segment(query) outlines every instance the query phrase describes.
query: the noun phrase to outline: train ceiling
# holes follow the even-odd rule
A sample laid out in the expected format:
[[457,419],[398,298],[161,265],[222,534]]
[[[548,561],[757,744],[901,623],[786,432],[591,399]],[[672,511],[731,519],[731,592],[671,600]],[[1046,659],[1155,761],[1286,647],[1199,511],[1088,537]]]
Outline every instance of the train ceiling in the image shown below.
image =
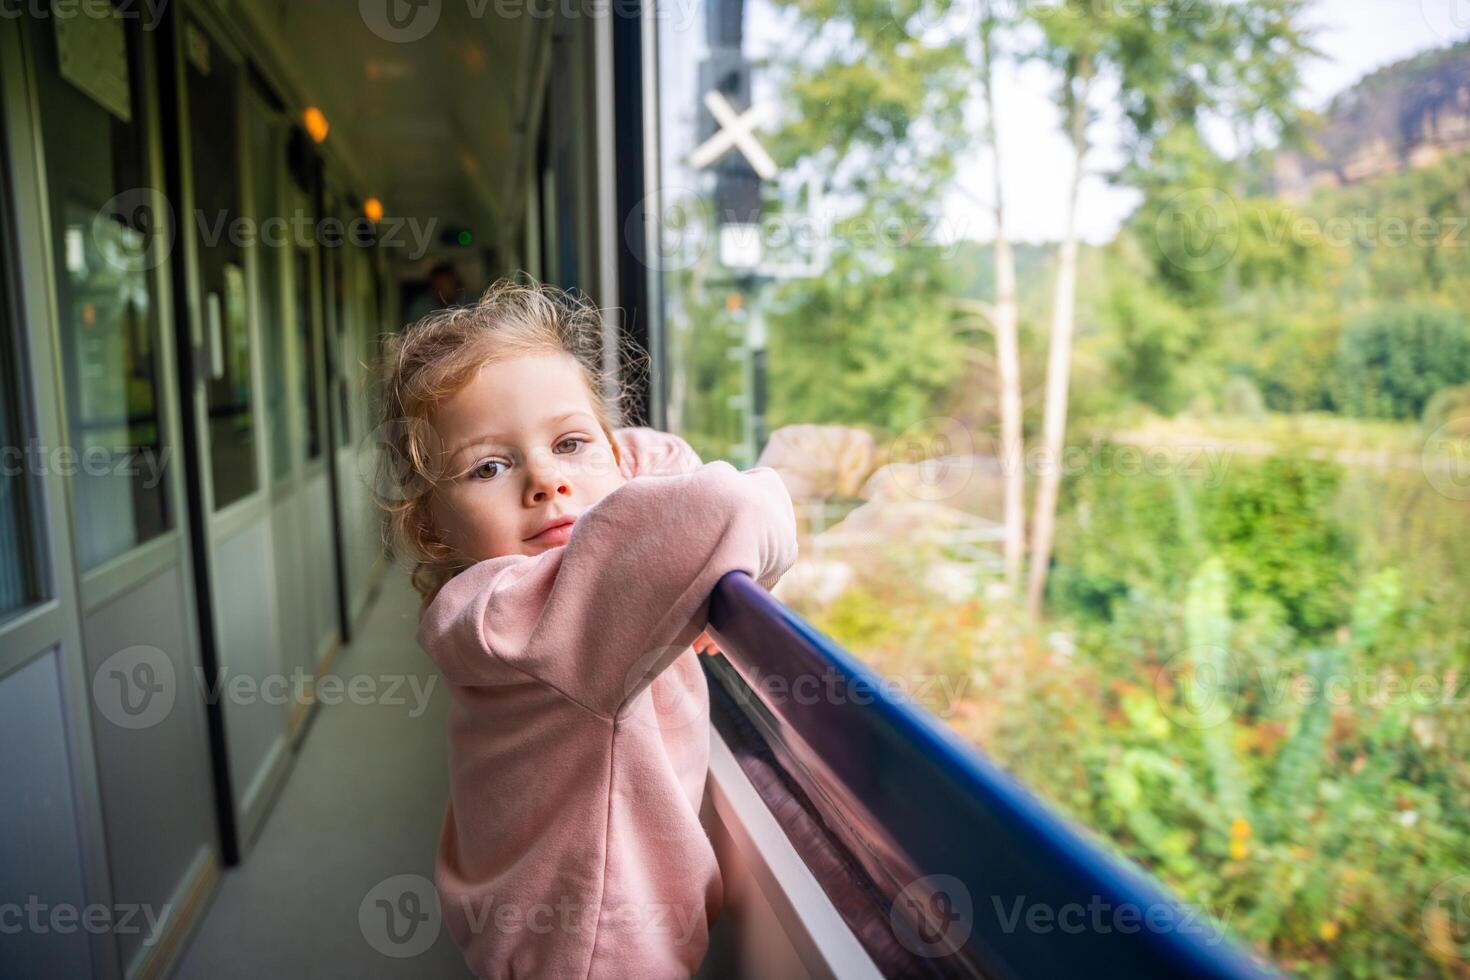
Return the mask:
[[[548,17],[496,16],[496,3],[433,2],[418,5],[404,0],[269,0],[235,5],[247,14],[281,74],[328,117],[330,149],[352,176],[355,191],[381,199],[388,215],[436,220],[438,229],[469,227],[485,242],[504,214],[511,213],[518,157],[525,154],[523,136],[538,58],[551,27]],[[369,22],[379,9],[394,9],[399,20]]]

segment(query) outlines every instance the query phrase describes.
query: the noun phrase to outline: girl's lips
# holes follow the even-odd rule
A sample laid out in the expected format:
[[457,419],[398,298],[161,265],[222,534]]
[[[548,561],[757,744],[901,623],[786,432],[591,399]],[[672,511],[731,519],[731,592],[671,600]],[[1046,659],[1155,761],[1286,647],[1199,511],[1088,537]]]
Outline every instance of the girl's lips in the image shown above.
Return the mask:
[[564,523],[560,523],[537,534],[527,541],[534,543],[553,546],[564,545],[569,539],[574,523],[569,521]]

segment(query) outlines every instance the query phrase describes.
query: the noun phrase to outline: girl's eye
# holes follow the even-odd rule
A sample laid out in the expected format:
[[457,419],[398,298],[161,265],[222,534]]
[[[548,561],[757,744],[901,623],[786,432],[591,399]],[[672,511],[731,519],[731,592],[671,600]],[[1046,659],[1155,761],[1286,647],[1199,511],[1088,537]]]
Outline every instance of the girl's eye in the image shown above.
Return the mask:
[[[507,464],[495,459],[488,459],[479,463],[466,474],[470,477],[482,481],[492,479],[507,468]],[[590,440],[579,437],[567,437],[554,445],[554,449],[560,453],[568,455],[576,452]]]
[[486,475],[484,471],[488,467],[503,467],[503,464],[496,460],[485,460],[470,471],[470,476],[487,480],[492,478],[499,473],[499,469]]

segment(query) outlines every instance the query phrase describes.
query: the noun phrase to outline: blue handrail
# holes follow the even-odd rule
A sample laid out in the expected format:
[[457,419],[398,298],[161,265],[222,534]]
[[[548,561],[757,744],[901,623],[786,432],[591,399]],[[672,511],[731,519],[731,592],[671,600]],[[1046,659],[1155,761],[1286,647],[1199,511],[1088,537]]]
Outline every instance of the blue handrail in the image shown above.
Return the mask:
[[1270,976],[1270,968],[1238,948],[1204,912],[1185,907],[1148,877],[1103,850],[930,714],[887,692],[882,678],[769,595],[743,572],[724,575],[711,597],[710,624],[726,658],[744,680],[784,765],[892,905],[891,920],[898,940],[942,974],[1026,978],[1091,976],[1240,978]]

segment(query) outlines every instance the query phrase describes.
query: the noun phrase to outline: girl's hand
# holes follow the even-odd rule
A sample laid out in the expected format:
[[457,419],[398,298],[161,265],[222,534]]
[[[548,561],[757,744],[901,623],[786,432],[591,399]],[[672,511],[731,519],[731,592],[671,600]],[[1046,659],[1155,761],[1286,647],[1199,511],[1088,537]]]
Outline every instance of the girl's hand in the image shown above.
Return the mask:
[[721,653],[720,649],[710,637],[707,631],[703,631],[695,639],[692,644],[695,653],[711,655]]

